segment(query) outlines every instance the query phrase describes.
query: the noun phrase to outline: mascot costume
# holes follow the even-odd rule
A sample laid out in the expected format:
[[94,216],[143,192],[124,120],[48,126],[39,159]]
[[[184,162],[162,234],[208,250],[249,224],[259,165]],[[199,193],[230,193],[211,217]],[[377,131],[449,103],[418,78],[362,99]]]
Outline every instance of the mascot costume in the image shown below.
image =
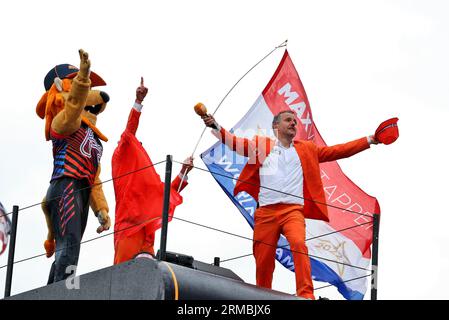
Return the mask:
[[106,84],[102,78],[90,70],[90,62],[87,51],[79,50],[80,60],[80,69],[68,64],[58,65],[48,72],[44,80],[45,91],[36,108],[36,112],[39,117],[45,120],[45,136],[47,141],[51,139],[53,147],[53,171],[48,190],[42,206],[47,221],[48,233],[47,239],[44,244],[48,258],[56,252],[55,259],[50,272],[48,284],[68,278],[74,272],[78,261],[81,240],[87,223],[89,207],[90,206],[100,222],[97,233],[108,230],[110,226],[109,209],[105,199],[99,175],[101,170],[100,163],[103,148],[100,140],[108,141],[96,126],[97,116],[104,110],[110,97],[104,92],[90,89],[95,86],[101,86]]

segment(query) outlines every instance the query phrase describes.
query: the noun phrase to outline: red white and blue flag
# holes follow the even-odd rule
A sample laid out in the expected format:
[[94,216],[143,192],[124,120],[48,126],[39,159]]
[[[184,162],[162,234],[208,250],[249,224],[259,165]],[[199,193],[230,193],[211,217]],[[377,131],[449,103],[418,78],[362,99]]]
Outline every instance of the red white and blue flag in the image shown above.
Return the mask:
[[0,255],[5,251],[8,243],[8,239],[11,228],[11,223],[2,204],[0,202]]
[[[366,292],[371,259],[372,230],[373,226],[371,215],[381,213],[377,200],[367,194],[351,181],[343,172],[337,162],[320,163],[321,176],[328,206],[330,222],[306,219],[306,242],[310,257],[313,280],[327,282],[337,287],[338,291],[347,299],[362,300]],[[230,131],[239,136],[251,139],[257,134],[274,136],[271,128],[273,116],[282,110],[293,110],[297,115],[298,129],[295,139],[310,140],[320,146],[326,145],[314,124],[310,105],[302,83],[290,57],[286,50],[276,71],[262,93],[245,115]],[[233,197],[234,185],[248,159],[234,152],[219,141],[200,156],[216,180],[250,225],[254,228],[254,214],[257,204],[253,198],[244,191]],[[288,248],[288,241],[281,235],[276,253],[277,260],[288,269],[294,271],[293,259],[290,251],[282,248]]]

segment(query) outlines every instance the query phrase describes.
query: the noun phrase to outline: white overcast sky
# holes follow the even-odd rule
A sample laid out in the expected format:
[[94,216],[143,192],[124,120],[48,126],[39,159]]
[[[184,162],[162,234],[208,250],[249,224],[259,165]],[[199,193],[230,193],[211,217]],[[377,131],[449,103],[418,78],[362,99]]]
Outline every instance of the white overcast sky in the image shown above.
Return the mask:
[[[449,256],[447,252],[448,234],[447,181],[449,98],[449,5],[445,0],[361,1],[282,1],[195,1],[16,1],[1,1],[0,10],[1,48],[0,53],[0,201],[9,209],[16,204],[22,207],[39,202],[46,192],[52,168],[51,144],[44,139],[44,122],[35,115],[35,107],[44,90],[43,79],[50,68],[59,63],[78,64],[78,49],[82,48],[89,52],[93,69],[109,83],[104,89],[112,97],[107,109],[99,118],[98,126],[111,140],[104,144],[102,180],[111,178],[110,159],[125,125],[141,74],[150,90],[145,102],[138,135],[154,162],[165,159],[165,154],[172,154],[176,160],[182,160],[191,153],[203,128],[200,120],[193,112],[193,105],[201,100],[212,111],[232,85],[255,63],[278,44],[288,39],[288,50],[306,89],[316,125],[328,145],[343,142],[373,133],[380,122],[394,116],[399,118],[400,139],[392,146],[374,146],[371,150],[339,162],[344,172],[365,191],[379,200],[382,213],[380,237],[378,299],[447,299]],[[183,193],[185,203],[176,210],[176,216],[249,237],[253,231],[208,173],[192,171],[187,189]],[[252,252],[252,241],[231,237],[174,220],[169,226],[168,250],[192,255],[197,261],[212,262],[215,255],[225,259]],[[259,95],[275,70],[283,53],[280,48],[241,82],[216,114],[218,122],[229,129],[242,117]],[[44,217],[39,207],[20,212],[16,254],[17,260],[42,253],[46,232]],[[15,265],[12,294],[18,293],[45,285],[52,260],[42,257]],[[82,245],[78,275],[112,265],[113,259],[113,236]],[[251,256],[224,264],[250,283],[255,283],[255,259]],[[277,263],[273,285],[274,290],[295,293],[294,274]],[[97,221],[91,213],[84,240],[96,237]],[[104,189],[114,217],[114,196],[112,184],[106,183]],[[334,288],[316,291],[316,295],[342,299]],[[207,132],[198,149],[201,153],[216,140]],[[0,297],[3,293],[6,267],[0,270]],[[6,252],[0,258],[0,267],[8,263]],[[197,153],[196,165],[204,167]],[[160,165],[156,170],[163,176],[164,168]],[[157,232],[156,249],[160,246]]]

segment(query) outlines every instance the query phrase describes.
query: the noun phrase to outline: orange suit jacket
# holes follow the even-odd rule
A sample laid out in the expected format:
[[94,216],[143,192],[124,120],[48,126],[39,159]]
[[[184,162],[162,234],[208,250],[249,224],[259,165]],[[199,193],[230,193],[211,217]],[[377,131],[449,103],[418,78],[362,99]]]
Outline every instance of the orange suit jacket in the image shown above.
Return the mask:
[[[303,182],[304,214],[305,218],[328,221],[329,219],[325,196],[320,172],[319,163],[333,161],[351,156],[369,148],[370,146],[366,137],[349,142],[332,146],[318,146],[311,141],[294,141],[294,146],[300,159],[303,171]],[[249,194],[257,201],[260,189],[260,181],[259,170],[265,159],[270,153],[276,141],[268,137],[256,136],[251,140],[246,138],[241,138],[237,137],[221,127],[219,137],[222,142],[234,151],[244,156],[249,158],[247,163],[243,169],[237,182],[234,191],[235,196],[241,191],[245,191]]]

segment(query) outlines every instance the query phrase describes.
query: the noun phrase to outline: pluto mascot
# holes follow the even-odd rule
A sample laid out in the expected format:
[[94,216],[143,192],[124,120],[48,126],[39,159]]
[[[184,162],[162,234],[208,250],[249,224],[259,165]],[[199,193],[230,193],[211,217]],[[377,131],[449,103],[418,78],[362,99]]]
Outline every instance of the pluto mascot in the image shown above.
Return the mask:
[[109,209],[103,193],[101,182],[99,178],[100,170],[100,160],[103,150],[101,140],[108,141],[96,126],[97,116],[104,111],[109,98],[105,92],[91,89],[96,86],[101,86],[106,84],[102,78],[90,70],[90,62],[87,51],[79,50],[80,62],[80,69],[68,64],[57,65],[49,71],[44,80],[45,92],[35,109],[39,117],[45,120],[45,138],[52,141],[53,149],[53,171],[47,193],[42,204],[46,219],[48,230],[48,236],[44,244],[48,258],[52,256],[56,251],[55,260],[51,268],[48,284],[65,279],[75,272],[80,250],[80,243],[87,224],[89,205],[101,223],[96,232],[100,233],[110,227]]

